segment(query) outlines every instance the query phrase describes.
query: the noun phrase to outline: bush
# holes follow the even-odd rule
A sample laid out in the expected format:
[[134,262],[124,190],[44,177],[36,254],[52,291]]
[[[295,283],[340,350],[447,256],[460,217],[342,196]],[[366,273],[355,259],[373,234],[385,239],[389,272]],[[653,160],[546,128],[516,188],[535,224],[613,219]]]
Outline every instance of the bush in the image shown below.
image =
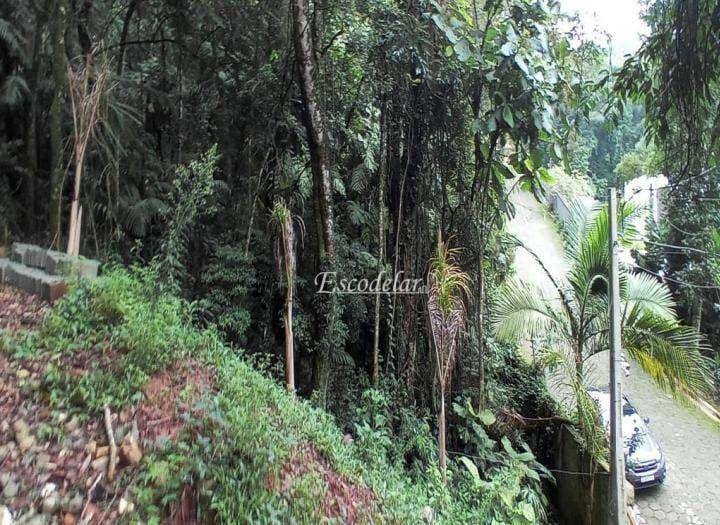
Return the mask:
[[[106,404],[112,407],[120,407],[140,399],[141,391],[150,375],[164,368],[192,350],[197,352],[216,343],[217,339],[213,331],[198,331],[192,325],[193,305],[170,295],[157,291],[157,275],[151,270],[135,268],[130,271],[120,268],[110,270],[97,280],[76,282],[69,293],[49,312],[39,332],[27,334],[13,344],[15,355],[28,357],[49,356],[44,385],[53,406],[100,409]],[[68,369],[69,360],[79,361],[86,371],[80,376]]]
[[203,274],[202,280],[208,291],[199,304],[208,319],[216,324],[228,340],[236,344],[241,342],[251,321],[250,311],[247,307],[247,300],[248,290],[256,287],[256,279],[252,256],[246,256],[241,248],[233,246],[222,246],[217,249],[211,262]]

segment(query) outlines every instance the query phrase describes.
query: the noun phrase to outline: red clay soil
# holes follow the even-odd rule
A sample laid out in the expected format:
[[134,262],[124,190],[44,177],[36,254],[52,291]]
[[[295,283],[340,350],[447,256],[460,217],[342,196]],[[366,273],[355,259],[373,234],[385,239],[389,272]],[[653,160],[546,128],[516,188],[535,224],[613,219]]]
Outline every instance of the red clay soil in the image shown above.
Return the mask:
[[214,391],[211,371],[199,362],[189,359],[174,364],[169,368],[154,375],[147,383],[144,390],[145,398],[138,407],[136,414],[140,430],[140,436],[143,441],[155,441],[159,438],[167,438],[173,440],[177,438],[185,423],[181,415],[193,412],[193,403],[204,393]]
[[34,328],[38,326],[46,312],[49,310],[49,304],[35,296],[6,285],[0,284],[0,330],[9,330],[14,331],[20,329]]
[[307,443],[296,448],[290,459],[283,463],[278,478],[269,478],[266,482],[266,488],[278,491],[286,497],[292,497],[293,486],[297,479],[307,474],[316,474],[324,481],[325,489],[322,504],[322,512],[325,517],[331,519],[340,519],[342,523],[352,525],[359,523],[371,523],[376,498],[373,492],[368,488],[351,481],[346,477],[332,470],[327,460],[318,451],[313,444]]
[[[178,363],[150,378],[144,391],[145,399],[136,407],[127,406],[111,417],[119,452],[118,474],[113,483],[107,481],[108,442],[101,414],[92,413],[75,416],[50,408],[42,386],[47,361],[17,359],[5,353],[0,345],[0,505],[6,505],[17,519],[34,510],[55,517],[61,525],[74,525],[82,520],[88,524],[112,524],[120,521],[119,506],[121,499],[132,500],[128,488],[143,465],[134,466],[121,447],[122,437],[138,434],[141,454],[152,448],[159,437],[177,438],[184,424],[181,414],[193,412],[193,406],[201,394],[213,388],[211,371],[196,361],[188,360]],[[0,330],[12,331],[37,328],[50,305],[34,297],[6,286],[0,286]],[[119,352],[105,343],[91,350],[79,350],[70,355],[55,356],[54,363],[59,369],[80,375],[88,372],[85,368],[88,362],[102,361],[103,366],[110,366],[119,359]],[[181,496],[182,505],[168,523],[193,523],[181,517],[192,515],[192,493],[186,490]],[[52,483],[52,492],[58,499],[52,508],[47,496],[48,483]],[[100,478],[93,491],[88,490]],[[94,359],[86,359],[91,351]]]

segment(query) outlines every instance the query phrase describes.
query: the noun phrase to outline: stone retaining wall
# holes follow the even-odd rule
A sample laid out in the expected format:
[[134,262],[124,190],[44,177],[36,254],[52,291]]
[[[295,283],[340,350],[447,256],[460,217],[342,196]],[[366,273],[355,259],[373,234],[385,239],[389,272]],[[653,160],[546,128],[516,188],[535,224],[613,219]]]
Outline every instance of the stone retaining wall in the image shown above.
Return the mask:
[[22,243],[13,243],[8,259],[0,257],[0,283],[7,283],[28,292],[39,296],[48,301],[54,301],[66,293],[68,278],[94,278],[98,274],[100,262],[82,257],[73,257],[61,252],[45,249],[34,245]]

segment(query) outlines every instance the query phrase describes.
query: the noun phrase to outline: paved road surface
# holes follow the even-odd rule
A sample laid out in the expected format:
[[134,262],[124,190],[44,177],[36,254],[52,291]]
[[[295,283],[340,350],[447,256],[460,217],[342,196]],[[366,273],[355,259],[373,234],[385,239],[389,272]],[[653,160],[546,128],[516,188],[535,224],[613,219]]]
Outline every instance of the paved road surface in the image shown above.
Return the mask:
[[[650,418],[649,426],[664,452],[668,465],[668,478],[662,486],[636,493],[636,503],[642,523],[650,525],[691,524],[720,525],[720,431],[709,423],[707,419],[693,409],[685,407],[662,392],[638,366],[631,362],[631,376],[625,380],[624,390],[641,415]],[[518,193],[513,199],[516,206],[516,215],[508,228],[538,255],[554,277],[564,275],[568,268],[563,254],[562,241],[548,213],[528,193]],[[549,299],[556,296],[549,280],[533,258],[520,248],[515,261],[516,270],[521,279],[537,283]],[[589,362],[590,380],[597,385],[607,384],[607,361],[607,353],[595,355]]]

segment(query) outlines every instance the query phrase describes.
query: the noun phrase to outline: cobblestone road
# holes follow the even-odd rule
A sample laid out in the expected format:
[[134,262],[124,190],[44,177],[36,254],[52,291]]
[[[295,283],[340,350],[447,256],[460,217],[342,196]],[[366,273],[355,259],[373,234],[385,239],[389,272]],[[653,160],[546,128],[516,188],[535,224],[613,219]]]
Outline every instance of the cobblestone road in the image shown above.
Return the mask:
[[[649,427],[665,454],[668,466],[668,477],[662,486],[644,490],[635,494],[641,522],[649,525],[682,524],[720,525],[720,431],[694,409],[683,406],[661,391],[634,363],[630,363],[631,373],[624,383],[624,391],[642,416],[650,418]],[[516,206],[516,216],[508,228],[536,253],[554,276],[562,276],[567,270],[561,240],[551,219],[543,207],[527,194],[517,194],[513,199]],[[520,249],[517,254],[515,264],[519,276],[540,286],[549,298],[553,295],[549,281],[532,257]],[[599,378],[607,378],[607,353],[602,353],[590,360],[588,369],[592,371],[591,382],[599,386],[608,382]]]
[[[636,505],[640,513],[641,523],[654,524],[693,524],[720,525],[720,431],[713,427],[707,418],[693,409],[682,405],[660,390],[652,381],[635,363],[631,362],[631,374],[623,383],[624,392],[642,416],[650,418],[649,428],[666,456],[668,472],[664,485],[636,492]],[[604,352],[593,357],[596,378],[608,376],[608,355]],[[596,379],[596,385],[604,384]]]

